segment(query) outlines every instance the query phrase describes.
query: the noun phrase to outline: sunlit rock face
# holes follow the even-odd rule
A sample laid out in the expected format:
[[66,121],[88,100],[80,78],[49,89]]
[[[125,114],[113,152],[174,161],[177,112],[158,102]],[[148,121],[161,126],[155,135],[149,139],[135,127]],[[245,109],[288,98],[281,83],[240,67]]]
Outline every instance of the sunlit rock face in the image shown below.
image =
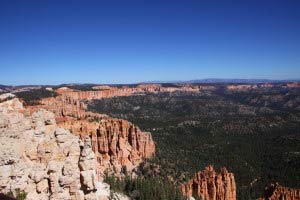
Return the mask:
[[197,173],[194,178],[181,186],[181,190],[183,194],[189,198],[194,197],[198,197],[204,200],[236,200],[236,186],[234,176],[233,174],[228,172],[226,168],[222,168],[220,172],[216,173],[212,166],[207,166],[204,170]]
[[92,122],[87,120],[78,120],[61,123],[60,126],[70,130],[74,134],[79,135],[83,139],[87,134],[91,138],[92,144],[92,148],[95,153],[98,164],[98,175],[101,177],[106,170],[118,173],[120,173],[122,169],[126,169],[129,172],[136,168],[145,158],[149,158],[155,153],[155,145],[152,139],[151,133],[147,132],[143,132],[137,127],[128,121],[112,118],[107,119],[103,119],[98,122],[96,121]]
[[[72,134],[77,135],[82,139],[84,139],[86,135],[90,137],[92,142],[92,148],[95,153],[97,163],[97,176],[100,180],[106,171],[112,172],[118,174],[124,169],[128,172],[130,172],[139,166],[140,163],[146,158],[150,158],[155,152],[155,145],[150,132],[143,132],[136,126],[128,121],[109,117],[105,115],[86,111],[86,105],[82,98],[89,98],[82,94],[87,92],[77,92],[71,91],[64,87],[60,95],[54,98],[46,98],[41,100],[41,105],[34,106],[30,107],[31,113],[42,108],[50,111],[54,113],[59,127],[69,130]],[[92,93],[94,91],[87,91]]]
[[281,186],[277,183],[271,185],[265,189],[265,193],[264,197],[257,199],[260,200],[299,200],[300,198],[300,189],[290,188]]
[[92,149],[92,145],[90,137],[85,137],[83,141],[77,136],[64,129],[57,126],[54,114],[43,109],[30,114],[29,110],[24,109],[22,103],[16,98],[0,103],[0,193],[6,193],[19,189],[27,193],[26,199],[35,200],[46,200],[51,199],[55,200],[64,199],[76,200],[91,199],[108,199],[109,195],[109,185],[98,181],[97,176],[97,166],[96,157]]

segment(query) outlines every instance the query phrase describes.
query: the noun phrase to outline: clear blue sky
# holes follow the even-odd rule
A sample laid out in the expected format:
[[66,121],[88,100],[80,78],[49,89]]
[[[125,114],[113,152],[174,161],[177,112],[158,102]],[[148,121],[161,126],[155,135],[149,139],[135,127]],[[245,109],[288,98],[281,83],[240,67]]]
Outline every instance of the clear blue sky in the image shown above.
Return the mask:
[[183,80],[209,78],[254,78],[287,79],[300,78],[300,0],[184,0],[180,1],[170,0],[139,0],[135,1],[127,0],[114,1],[104,0],[84,0],[80,1],[70,0],[0,0],[0,84],[39,84],[80,83],[129,83],[156,80]]

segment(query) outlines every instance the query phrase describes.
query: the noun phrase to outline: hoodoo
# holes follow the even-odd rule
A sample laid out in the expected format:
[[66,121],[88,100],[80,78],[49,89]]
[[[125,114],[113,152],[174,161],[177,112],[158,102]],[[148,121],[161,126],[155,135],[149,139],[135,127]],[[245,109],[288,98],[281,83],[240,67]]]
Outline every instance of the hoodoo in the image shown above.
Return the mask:
[[300,198],[300,189],[297,189],[285,187],[282,186],[277,183],[271,185],[265,189],[265,193],[264,197],[257,199],[260,200],[282,200],[299,200]]
[[205,200],[236,200],[236,186],[234,176],[231,172],[230,174],[225,167],[221,169],[221,171],[217,174],[212,166],[207,166],[204,170],[197,173],[194,178],[181,186],[181,190],[183,194],[189,198],[192,197],[199,197]]

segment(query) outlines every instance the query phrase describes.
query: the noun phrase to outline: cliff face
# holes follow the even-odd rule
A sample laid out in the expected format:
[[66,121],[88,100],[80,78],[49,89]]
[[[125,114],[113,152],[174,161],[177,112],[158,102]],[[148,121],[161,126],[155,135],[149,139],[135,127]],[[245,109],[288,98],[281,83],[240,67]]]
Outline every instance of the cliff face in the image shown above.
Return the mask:
[[280,186],[277,182],[276,184],[272,184],[268,187],[265,190],[265,196],[261,198],[257,199],[260,200],[299,200],[300,198],[300,189],[297,189]]
[[215,172],[212,166],[207,166],[204,170],[197,173],[194,178],[181,186],[181,190],[183,194],[189,198],[192,197],[199,197],[205,200],[236,200],[236,186],[234,176],[232,173],[228,173],[227,168],[222,168],[220,173]]
[[264,88],[271,88],[275,87],[286,88],[298,88],[300,87],[300,83],[298,82],[292,82],[288,83],[284,83],[276,84],[272,83],[254,84],[230,84],[226,85],[226,89],[229,90],[238,90],[243,91],[255,89]]
[[26,192],[28,200],[45,200],[50,199],[57,200],[61,199],[77,200],[90,199],[101,200],[108,199],[109,195],[109,186],[97,180],[96,169],[97,164],[95,155],[92,150],[91,141],[89,137],[85,137],[83,143],[79,137],[72,134],[67,130],[58,127],[55,121],[54,114],[43,109],[30,114],[29,110],[24,109],[22,104],[17,98],[0,103],[0,193],[7,193],[19,189]]
[[97,86],[92,87],[96,90],[90,91],[82,91],[74,90],[66,88],[60,88],[56,91],[63,96],[67,96],[73,99],[80,100],[90,100],[95,99],[110,98],[118,96],[129,96],[137,94],[149,93],[168,92],[182,91],[199,92],[200,90],[209,89],[214,89],[214,87],[212,86],[204,86],[190,85],[186,85],[179,87],[163,87],[159,84],[150,84],[142,85],[144,84],[133,87],[129,87],[125,86],[121,87]]
[[66,95],[61,95],[56,97],[45,98],[40,101],[41,105],[31,107],[30,109],[35,110],[42,108],[43,108],[50,111],[54,113],[57,118],[58,122],[58,123],[62,120],[67,120],[67,118],[77,118],[84,119],[90,116],[96,116],[101,117],[106,115],[95,114],[97,113],[86,112],[87,107],[84,101],[72,98],[70,96]]
[[143,159],[151,157],[155,151],[155,145],[152,139],[151,133],[147,132],[143,132],[137,127],[131,123],[125,120],[111,118],[106,119],[102,119],[99,121],[77,120],[73,121],[67,121],[60,124],[60,126],[70,130],[74,134],[79,135],[82,139],[87,135],[91,138],[93,151],[94,151],[98,162],[97,169],[99,178],[102,177],[105,170],[120,173],[122,168],[131,171],[141,163]]
[[86,111],[86,105],[83,100],[89,100],[89,96],[82,96],[82,94],[92,94],[94,91],[80,92],[76,92],[72,91],[70,96],[70,89],[63,89],[60,95],[54,98],[46,98],[41,100],[41,105],[30,107],[32,112],[41,108],[48,110],[55,113],[57,124],[61,127],[71,131],[74,135],[79,135],[82,139],[86,136],[90,137],[92,141],[93,151],[95,152],[98,163],[97,166],[97,175],[100,180],[106,170],[119,173],[121,170],[126,168],[127,171],[131,171],[141,163],[143,159],[151,157],[155,151],[155,145],[152,139],[151,133],[147,132],[143,132],[135,125],[127,121],[108,117],[107,115],[89,112]]
[[[56,91],[59,95],[57,97],[45,98],[41,100],[41,105],[37,108],[44,108],[51,111],[55,113],[58,121],[63,120],[68,117],[73,117],[83,119],[87,117],[93,116],[100,117],[105,115],[96,114],[91,112],[86,112],[87,106],[84,101],[97,99],[110,98],[120,96],[128,96],[149,93],[173,92],[177,91],[188,92],[193,92],[198,93],[204,91],[210,91],[218,89],[218,86],[206,85],[184,84],[178,85],[178,87],[164,87],[159,84],[147,84],[145,85],[139,85],[135,87],[129,87],[125,86],[121,87],[99,86],[94,86],[92,91],[83,91],[70,89],[65,87],[57,89]],[[275,84],[271,83],[257,84],[227,84],[224,88],[228,91],[244,91],[262,88],[270,88],[274,87],[289,88],[295,88],[300,87],[300,83],[291,83]]]

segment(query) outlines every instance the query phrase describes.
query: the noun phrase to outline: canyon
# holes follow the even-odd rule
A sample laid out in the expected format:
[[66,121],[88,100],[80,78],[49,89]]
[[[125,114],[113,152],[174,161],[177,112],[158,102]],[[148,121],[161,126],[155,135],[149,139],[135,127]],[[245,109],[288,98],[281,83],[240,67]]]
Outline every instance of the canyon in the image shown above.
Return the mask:
[[[200,94],[209,91],[217,91],[219,87],[223,87],[227,91],[244,91],[267,88],[300,88],[299,83],[271,84],[244,84],[214,85],[179,84],[175,86],[164,86],[160,84],[144,84],[133,87],[123,86],[94,86],[89,90],[81,90],[67,87],[47,88],[50,92],[55,92],[57,96],[40,99],[37,105],[28,105],[24,108],[21,101],[12,94],[1,95],[0,102],[0,130],[1,144],[0,167],[0,193],[6,193],[19,189],[27,193],[26,199],[70,199],[74,200],[89,199],[96,199],[103,200],[110,199],[111,193],[117,199],[127,199],[128,197],[110,191],[109,185],[103,182],[104,177],[107,172],[121,178],[128,173],[133,177],[140,164],[146,159],[152,158],[156,152],[156,145],[150,132],[143,131],[136,125],[126,120],[112,117],[108,115],[88,111],[88,101],[101,99],[139,95],[182,92]],[[194,197],[210,200],[235,200],[237,188],[233,172],[229,173],[226,168],[221,168],[218,174],[211,165],[195,174],[194,178],[181,185],[180,189],[183,195],[190,199]],[[299,199],[299,190],[280,186],[274,183],[266,191],[266,196],[259,199]]]
[[[84,102],[85,98],[76,99],[82,94],[76,94],[76,92],[66,93],[61,93],[59,88],[58,90],[59,96],[41,99],[41,104],[29,107],[28,108],[33,112],[40,109],[45,109],[54,113],[59,126],[68,130],[72,133],[81,137],[90,136],[92,143],[92,147],[96,155],[96,158],[98,162],[97,173],[98,178],[102,179],[105,171],[120,174],[123,168],[127,170],[125,171],[132,172],[144,159],[153,157],[155,150],[155,145],[150,132],[143,132],[136,126],[128,121],[110,117],[106,115],[85,111],[87,107]],[[64,91],[69,89],[63,89]]]

